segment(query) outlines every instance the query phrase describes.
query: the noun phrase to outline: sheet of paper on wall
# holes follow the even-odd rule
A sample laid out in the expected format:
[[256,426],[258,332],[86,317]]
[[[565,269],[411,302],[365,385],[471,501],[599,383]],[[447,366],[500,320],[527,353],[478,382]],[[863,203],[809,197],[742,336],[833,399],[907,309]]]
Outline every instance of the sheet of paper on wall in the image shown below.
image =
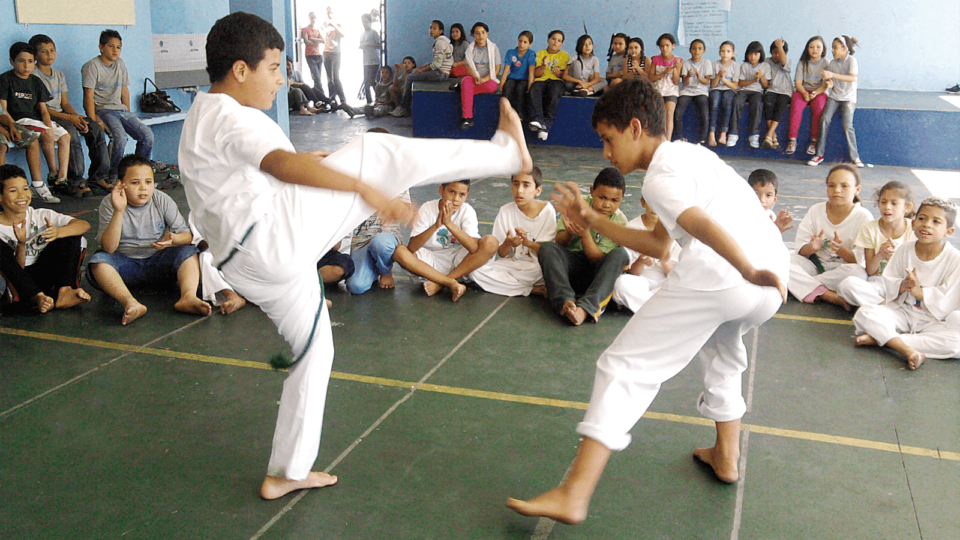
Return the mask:
[[731,6],[731,0],[679,0],[679,11],[680,15],[677,34],[678,46],[685,46],[694,39],[704,40],[706,51],[718,50],[720,44],[727,39],[728,29],[728,17]]
[[204,70],[206,66],[206,55],[205,50],[206,34],[153,34],[154,67],[157,73],[166,72]]

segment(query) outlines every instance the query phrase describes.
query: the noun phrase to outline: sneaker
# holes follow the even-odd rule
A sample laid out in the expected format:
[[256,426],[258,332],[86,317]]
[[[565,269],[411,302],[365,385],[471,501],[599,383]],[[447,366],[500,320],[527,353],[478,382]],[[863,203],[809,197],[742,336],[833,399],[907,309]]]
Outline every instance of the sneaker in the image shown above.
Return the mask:
[[946,88],[946,92],[951,93],[960,93],[960,84],[957,84],[950,88]]
[[90,180],[90,183],[97,188],[109,192],[113,189],[116,184],[116,179],[112,179],[101,177]]
[[350,106],[346,104],[342,104],[341,109],[342,110],[346,112],[350,117],[351,119],[357,116],[357,112]]
[[42,185],[38,187],[31,185],[31,187],[35,194],[43,201],[47,203],[54,204],[60,203],[61,201],[58,197],[54,196],[46,185]]
[[461,130],[465,130],[469,129],[474,126],[474,120],[471,118],[464,118],[459,125],[459,129]]
[[543,131],[546,129],[544,125],[541,122],[537,121],[531,121],[529,124],[529,129],[536,132]]
[[810,155],[815,155],[816,153],[816,141],[814,140],[808,145],[807,150],[807,154]]
[[404,110],[402,106],[397,106],[390,114],[391,116],[399,118],[405,116],[405,114]]
[[548,138],[548,132],[546,131],[539,131],[537,135],[538,139],[542,141],[546,141]]
[[797,148],[797,144],[795,139],[791,139],[788,143],[788,145],[786,149],[786,154],[791,155],[795,153]]
[[853,165],[857,167],[858,168],[864,168],[865,166],[865,164],[859,159],[857,159],[853,161]]
[[817,166],[823,162],[824,158],[821,156],[815,156],[806,163],[810,166]]
[[453,82],[448,87],[450,91],[458,91],[461,83],[461,79],[458,78]]
[[728,147],[735,147],[738,141],[738,135],[733,134],[729,135],[728,134],[726,145]]
[[752,135],[748,137],[750,147],[756,149],[760,148],[760,144],[759,135]]
[[585,97],[589,95],[588,90],[584,89],[577,89],[573,91],[573,95],[579,97]]
[[151,161],[152,166],[154,173],[164,172],[170,168],[170,166],[162,162],[158,161]]

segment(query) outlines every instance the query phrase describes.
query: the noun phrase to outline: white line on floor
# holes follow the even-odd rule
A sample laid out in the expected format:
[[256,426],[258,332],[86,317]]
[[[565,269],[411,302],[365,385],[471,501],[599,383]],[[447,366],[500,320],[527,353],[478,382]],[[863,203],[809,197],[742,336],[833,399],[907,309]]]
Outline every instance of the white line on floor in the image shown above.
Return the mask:
[[743,429],[742,445],[740,461],[738,466],[740,478],[737,485],[736,503],[733,527],[731,535],[731,540],[738,540],[739,532],[741,523],[743,504],[745,486],[746,466],[750,430],[749,426]]

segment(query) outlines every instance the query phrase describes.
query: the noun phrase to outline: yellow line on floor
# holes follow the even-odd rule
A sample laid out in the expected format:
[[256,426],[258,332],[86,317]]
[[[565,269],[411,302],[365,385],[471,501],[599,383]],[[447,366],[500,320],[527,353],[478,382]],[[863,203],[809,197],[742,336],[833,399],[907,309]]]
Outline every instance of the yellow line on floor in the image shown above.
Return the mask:
[[843,325],[852,326],[854,323],[850,320],[815,317],[801,316],[797,315],[775,314],[774,318],[779,319],[812,322],[827,324]]
[[[263,370],[272,370],[268,363],[249,361],[107,342],[103,341],[0,327],[0,333],[17,336],[80,345],[172,358]],[[953,452],[824,434],[820,433],[744,424],[744,428],[749,427],[753,433],[859,448],[904,454],[960,462],[960,452]],[[586,410],[588,403],[504,393],[424,383],[418,387],[422,391],[516,403],[570,409]],[[414,388],[418,383],[378,377],[332,371],[331,378],[367,384],[410,389]],[[654,412],[646,412],[643,418],[710,427],[714,423],[706,418]]]

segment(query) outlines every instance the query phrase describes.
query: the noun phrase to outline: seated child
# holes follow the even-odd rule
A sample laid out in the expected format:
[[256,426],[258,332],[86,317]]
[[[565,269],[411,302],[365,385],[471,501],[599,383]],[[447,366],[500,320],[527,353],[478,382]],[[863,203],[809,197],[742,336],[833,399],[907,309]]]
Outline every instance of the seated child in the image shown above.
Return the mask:
[[[51,95],[42,81],[33,74],[35,66],[35,49],[25,42],[17,42],[10,47],[10,61],[13,69],[0,75],[0,108],[6,111],[4,115],[9,117],[5,125],[9,125],[11,119],[21,126],[39,133],[40,147],[46,156],[51,174],[50,179],[57,183],[53,187],[66,189],[70,146],[70,137],[66,130],[52,123],[45,103],[51,99]],[[39,155],[33,156],[28,152],[28,162],[34,190],[41,199],[49,203],[60,203],[59,198],[54,197],[44,184],[40,169]],[[54,144],[59,144],[59,163],[54,150]]]
[[89,151],[90,167],[88,173],[89,182],[107,191],[113,187],[108,181],[109,175],[109,158],[106,140],[102,127],[91,119],[79,115],[69,100],[67,82],[64,73],[53,66],[57,58],[56,45],[50,37],[43,34],[38,34],[31,37],[29,44],[35,47],[37,52],[37,66],[34,74],[44,82],[52,97],[46,104],[53,122],[66,130],[70,136],[69,173],[70,182],[83,193],[92,194],[83,181],[84,172],[84,161],[81,140],[85,140]]
[[792,253],[788,289],[792,295],[803,302],[812,303],[818,299],[848,308],[843,299],[835,292],[837,287],[845,278],[862,272],[862,254],[857,253],[854,241],[862,226],[873,219],[870,211],[863,207],[858,196],[861,189],[861,182],[858,170],[851,165],[841,164],[832,168],[826,180],[828,201],[813,205],[801,221],[795,242],[798,250]]
[[767,212],[769,217],[777,226],[781,233],[793,228],[792,222],[794,221],[788,210],[782,209],[779,213],[775,213],[773,209],[778,199],[778,179],[775,173],[766,169],[757,169],[752,172],[748,178],[748,183],[757,195],[763,207]]
[[627,42],[629,38],[625,33],[616,33],[611,37],[611,41],[607,53],[608,62],[605,77],[609,86],[613,87],[621,82],[626,73],[626,60]]
[[578,40],[575,49],[577,53],[570,61],[568,70],[564,75],[565,87],[566,91],[580,97],[584,97],[600,93],[607,87],[606,79],[601,77],[599,59],[594,53],[594,44],[591,36],[584,34]]
[[393,71],[391,67],[387,66],[380,66],[380,77],[374,86],[375,101],[372,105],[367,104],[364,109],[366,118],[377,118],[387,115],[396,105],[395,101],[391,94],[391,82],[393,78]]
[[563,80],[569,63],[569,54],[560,49],[566,36],[559,30],[552,30],[549,35],[547,48],[538,52],[536,58],[536,65],[530,67],[534,77],[534,81],[529,91],[529,113],[530,119],[529,126],[530,130],[536,132],[540,140],[547,140],[554,121],[556,117],[556,111],[565,88]]
[[193,238],[189,228],[172,198],[155,188],[151,162],[144,155],[126,155],[119,164],[120,181],[99,206],[99,227],[97,237],[102,246],[88,261],[88,277],[92,285],[102,290],[122,304],[125,310],[120,324],[127,325],[147,313],[147,307],[136,300],[127,287],[177,280],[180,290],[180,297],[174,306],[177,311],[208,316],[212,311],[211,306],[196,296],[200,274],[196,247],[191,244]]
[[884,284],[882,274],[888,262],[898,247],[906,242],[916,240],[909,217],[913,216],[914,204],[912,190],[902,182],[890,181],[876,192],[875,197],[881,215],[880,219],[866,223],[861,228],[855,241],[855,247],[863,249],[865,266],[863,273],[846,278],[837,286],[837,292],[849,306],[875,305],[884,303]]
[[500,79],[500,93],[508,99],[511,105],[521,116],[524,110],[530,85],[530,68],[536,64],[536,53],[529,51],[534,39],[532,31],[524,30],[518,36],[516,48],[509,49],[503,59],[503,73]]
[[226,315],[243,308],[247,303],[246,299],[234,291],[217,268],[212,254],[209,250],[209,244],[200,234],[195,227],[192,214],[188,218],[188,222],[193,239],[193,244],[197,247],[200,272],[201,293],[200,298],[218,308],[221,314]]
[[[295,111],[300,115],[305,116],[312,116],[318,112],[318,107],[322,105],[327,100],[321,99],[321,95],[317,93],[315,89],[304,83],[300,72],[294,69],[293,60],[287,55],[286,62],[286,68],[288,88],[288,99],[290,110]],[[310,106],[311,101],[314,105]]]
[[325,253],[317,263],[317,270],[324,284],[329,285],[334,285],[343,280],[349,279],[354,274],[354,264],[350,256],[340,251],[342,241],[336,244],[329,250]]
[[1,165],[0,170],[0,260],[0,272],[17,292],[20,299],[34,303],[42,314],[54,308],[67,309],[91,300],[89,294],[79,286],[79,271],[83,256],[82,235],[91,228],[89,223],[48,209],[35,209],[30,206],[32,196],[24,171],[15,165]]
[[124,157],[128,134],[136,140],[136,153],[149,160],[152,154],[154,136],[150,127],[145,124],[132,112],[129,89],[129,75],[124,62],[120,57],[122,46],[122,38],[116,30],[107,29],[100,33],[99,44],[100,55],[83,64],[81,71],[83,91],[83,106],[87,117],[98,123],[107,133],[111,139],[110,172],[111,178],[119,178],[119,161]]
[[[629,258],[625,250],[612,240],[601,235],[594,230],[580,227],[561,216],[557,223],[556,241],[542,244],[539,253],[539,260],[545,283],[545,292],[553,308],[575,325],[581,325],[588,316],[596,323],[611,298],[615,283],[629,263]],[[619,209],[625,189],[625,180],[617,169],[610,167],[601,171],[596,178],[586,202],[596,211],[618,225],[626,226],[628,220]],[[579,292],[583,295],[577,300],[575,295]]]
[[857,346],[879,345],[889,347],[903,356],[910,371],[921,366],[926,358],[960,358],[960,256],[960,252],[945,240],[955,231],[957,207],[947,200],[931,197],[922,202],[913,221],[913,229],[917,239],[902,245],[893,255],[883,274],[886,304],[861,307],[853,318],[858,336],[854,339]]
[[[25,148],[28,165],[35,163],[38,171],[40,157],[39,134],[22,125],[15,123],[9,115],[5,113],[4,107],[0,106],[0,165],[6,164],[6,154],[8,146],[16,149]],[[58,198],[54,197],[51,192],[50,197],[59,202]]]
[[413,72],[417,67],[416,60],[410,56],[406,56],[401,63],[395,64],[394,71],[393,80],[389,90],[390,96],[390,101],[398,107],[401,103],[407,75]]
[[443,184],[438,188],[441,198],[424,204],[420,209],[418,219],[412,230],[409,244],[397,246],[393,259],[407,270],[428,280],[423,285],[428,296],[433,296],[445,286],[451,290],[453,301],[457,301],[466,291],[465,286],[457,281],[482,265],[492,258],[499,245],[495,237],[488,235],[480,238],[476,213],[473,207],[466,202],[470,187],[469,179]]
[[[659,289],[679,257],[680,247],[675,241],[670,249],[671,257],[667,261],[641,254],[629,248],[624,248],[629,256],[630,266],[627,272],[618,277],[615,285],[612,300],[618,304],[635,313]],[[641,204],[645,212],[627,224],[628,228],[647,231],[653,231],[659,220],[658,216],[641,196]]]
[[499,243],[496,259],[473,271],[470,276],[485,291],[506,296],[528,296],[536,286],[544,286],[542,273],[538,260],[538,253],[542,243],[554,240],[556,233],[556,213],[551,203],[536,199],[542,193],[542,172],[535,166],[530,174],[521,173],[513,176],[510,183],[514,202],[503,205],[496,216],[493,227],[493,235]]

